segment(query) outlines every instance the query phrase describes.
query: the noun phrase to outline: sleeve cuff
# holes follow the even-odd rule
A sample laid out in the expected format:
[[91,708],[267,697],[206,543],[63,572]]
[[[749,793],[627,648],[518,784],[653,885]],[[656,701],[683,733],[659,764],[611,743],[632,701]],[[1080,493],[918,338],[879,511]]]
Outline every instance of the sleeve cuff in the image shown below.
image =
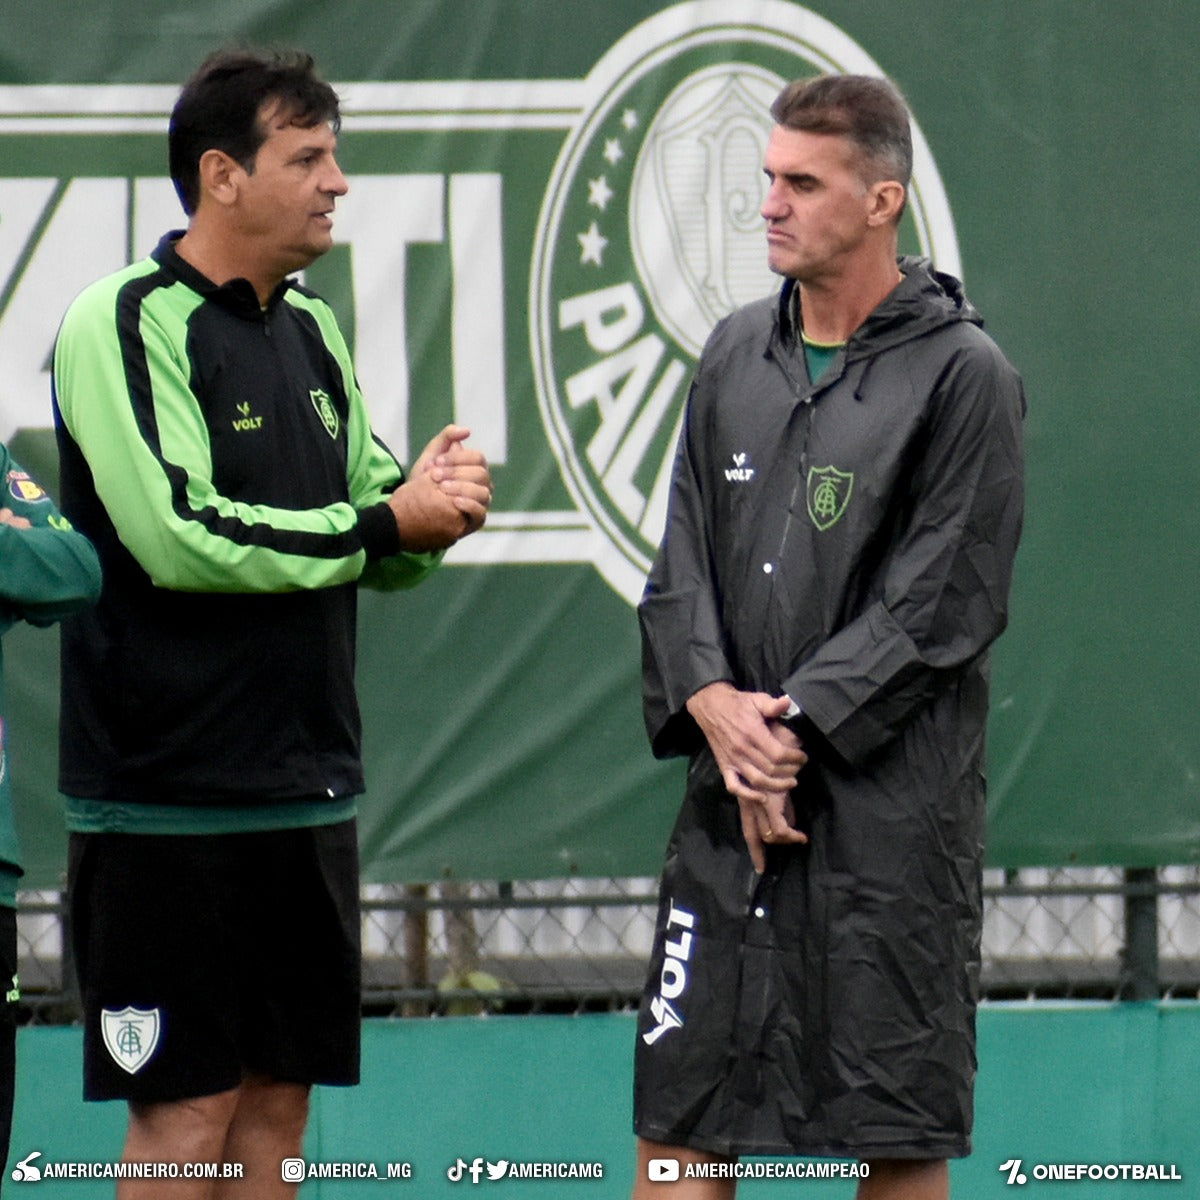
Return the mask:
[[390,506],[384,501],[359,511],[358,518],[358,529],[362,545],[369,562],[396,555],[401,551],[400,534]]

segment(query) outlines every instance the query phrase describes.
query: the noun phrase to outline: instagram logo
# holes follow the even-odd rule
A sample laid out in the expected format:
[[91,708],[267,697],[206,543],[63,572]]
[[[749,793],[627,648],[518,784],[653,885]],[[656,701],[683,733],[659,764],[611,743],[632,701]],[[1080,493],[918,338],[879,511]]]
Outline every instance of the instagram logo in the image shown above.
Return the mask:
[[281,1166],[282,1178],[283,1182],[302,1182],[305,1177],[305,1161],[300,1158],[288,1158],[283,1160]]

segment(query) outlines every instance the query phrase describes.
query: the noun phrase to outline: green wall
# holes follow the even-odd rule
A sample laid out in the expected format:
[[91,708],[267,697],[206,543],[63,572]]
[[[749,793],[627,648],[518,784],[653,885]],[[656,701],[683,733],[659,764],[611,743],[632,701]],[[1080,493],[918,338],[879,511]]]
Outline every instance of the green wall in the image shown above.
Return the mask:
[[[615,1016],[460,1018],[422,1021],[366,1021],[363,1033],[363,1084],[355,1090],[321,1089],[316,1094],[306,1154],[314,1162],[413,1163],[411,1181],[309,1182],[300,1195],[338,1200],[391,1196],[434,1197],[470,1189],[470,1182],[450,1183],[445,1171],[460,1159],[601,1163],[602,1180],[551,1181],[509,1180],[483,1184],[496,1199],[626,1197],[633,1177],[630,1107],[633,1017]],[[1028,1194],[1131,1200],[1158,1194],[1181,1198],[1200,1194],[1200,1004],[1099,1004],[986,1005],[980,1013],[975,1153],[952,1166],[953,1194],[963,1200],[1016,1195],[998,1167],[1018,1157],[1027,1173],[1038,1163],[1173,1165],[1183,1183],[1028,1182]],[[119,1155],[124,1119],[122,1104],[84,1105],[79,1099],[80,1033],[68,1028],[28,1028],[20,1031],[17,1111],[9,1167],[37,1148],[49,1161],[112,1161]],[[738,1196],[751,1200],[800,1195],[849,1200],[855,1185],[831,1180],[801,1186],[765,1180],[744,1182]],[[111,1194],[111,1184],[53,1180],[39,1184],[38,1200],[86,1200]],[[22,1185],[6,1183],[6,1194],[21,1195]]]

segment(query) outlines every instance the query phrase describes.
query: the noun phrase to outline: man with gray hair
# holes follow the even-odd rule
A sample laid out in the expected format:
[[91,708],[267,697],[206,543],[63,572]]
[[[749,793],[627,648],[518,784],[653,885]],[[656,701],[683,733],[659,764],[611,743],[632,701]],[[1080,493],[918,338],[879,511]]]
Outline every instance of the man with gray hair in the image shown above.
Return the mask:
[[[790,83],[773,104],[764,200],[769,266],[784,279],[779,293],[735,312],[713,330],[693,381],[675,467],[666,531],[641,603],[645,718],[655,754],[691,757],[682,809],[668,846],[655,944],[639,1020],[635,1082],[639,1167],[634,1196],[726,1200],[735,1194],[738,1155],[802,1155],[854,1160],[860,1200],[937,1200],[948,1195],[948,1159],[970,1153],[980,938],[988,646],[1002,632],[1022,515],[1022,382],[988,335],[957,280],[897,251],[913,156],[907,107],[892,84],[865,76],[829,76]],[[735,456],[747,469],[732,477],[725,469]]]

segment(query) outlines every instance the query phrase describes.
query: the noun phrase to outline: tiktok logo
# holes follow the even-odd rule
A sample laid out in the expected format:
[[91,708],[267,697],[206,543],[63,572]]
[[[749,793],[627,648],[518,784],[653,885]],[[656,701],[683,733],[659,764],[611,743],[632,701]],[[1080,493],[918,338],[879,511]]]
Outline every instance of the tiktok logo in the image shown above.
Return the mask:
[[469,1165],[462,1159],[458,1158],[455,1164],[447,1169],[447,1178],[453,1182],[461,1182],[465,1172],[470,1174],[472,1184],[479,1184],[484,1168],[483,1158],[475,1157]]

